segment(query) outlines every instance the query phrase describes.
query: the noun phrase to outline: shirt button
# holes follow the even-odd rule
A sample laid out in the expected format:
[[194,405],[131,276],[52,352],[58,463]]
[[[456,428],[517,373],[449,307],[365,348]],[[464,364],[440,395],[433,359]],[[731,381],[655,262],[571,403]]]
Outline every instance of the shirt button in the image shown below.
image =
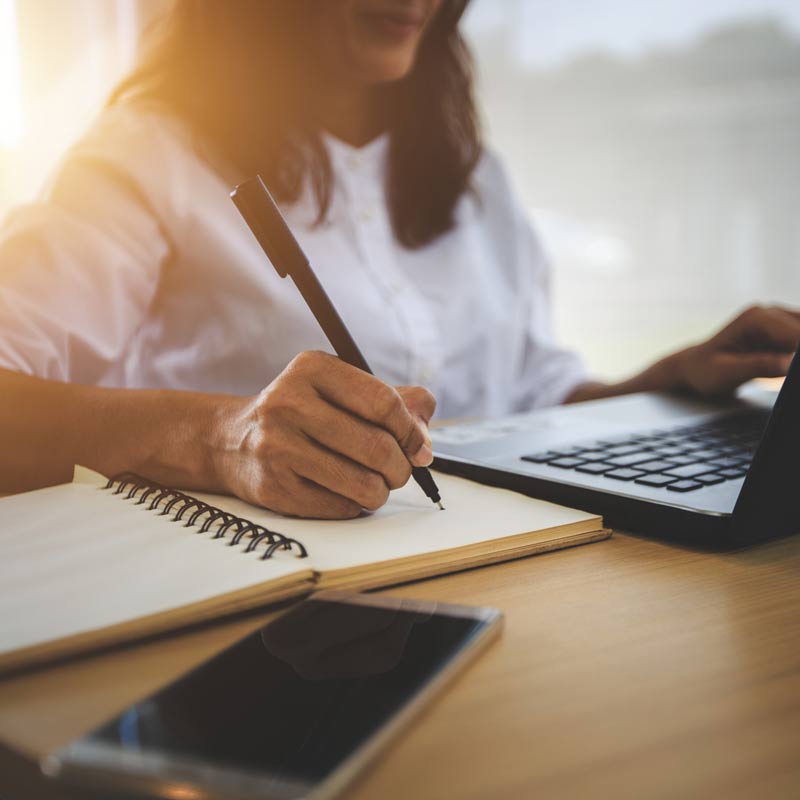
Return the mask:
[[355,155],[350,154],[347,158],[346,162],[348,166],[352,169],[357,169],[360,165],[360,159]]
[[424,367],[419,371],[417,380],[419,384],[423,385],[429,382],[433,377],[433,371],[428,367]]
[[370,210],[364,209],[360,214],[360,218],[364,221],[368,221],[372,220],[373,216],[373,214]]

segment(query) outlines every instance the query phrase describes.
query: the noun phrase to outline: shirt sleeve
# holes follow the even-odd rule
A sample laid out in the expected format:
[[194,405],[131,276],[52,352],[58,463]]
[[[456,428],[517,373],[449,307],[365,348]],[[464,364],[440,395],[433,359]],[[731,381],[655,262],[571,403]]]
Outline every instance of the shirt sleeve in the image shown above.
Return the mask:
[[171,251],[169,241],[148,203],[133,166],[147,144],[138,126],[121,126],[118,120],[101,124],[69,152],[38,201],[13,211],[0,230],[0,367],[45,378],[83,383],[99,383],[111,365],[118,362],[153,301],[159,282],[160,272]]
[[586,371],[582,360],[578,354],[559,345],[554,334],[552,308],[551,264],[527,212],[503,171],[502,179],[505,186],[509,232],[513,239],[516,265],[516,282],[522,294],[522,330],[523,340],[514,387],[512,411],[521,412],[561,404],[576,387],[587,380]]

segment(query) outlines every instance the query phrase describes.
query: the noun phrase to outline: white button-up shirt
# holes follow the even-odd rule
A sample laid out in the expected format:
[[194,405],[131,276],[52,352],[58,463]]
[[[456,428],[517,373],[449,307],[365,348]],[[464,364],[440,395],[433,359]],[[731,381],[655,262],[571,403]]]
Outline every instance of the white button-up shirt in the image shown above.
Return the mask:
[[[83,139],[67,153],[39,202],[12,211],[0,233],[0,366],[45,378],[89,384],[255,394],[275,378],[295,355],[307,349],[332,350],[293,283],[275,273],[229,198],[232,176],[224,177],[196,152],[189,134],[178,121],[157,113],[119,105],[105,112]],[[455,228],[421,249],[407,250],[394,240],[385,199],[386,136],[358,150],[328,137],[336,183],[327,221],[315,226],[316,208],[309,191],[282,211],[350,331],[376,374],[391,384],[423,384],[437,396],[439,417],[491,416],[560,402],[585,377],[577,356],[556,346],[551,329],[548,267],[538,241],[495,156],[485,154],[474,175],[475,193],[461,198]]]

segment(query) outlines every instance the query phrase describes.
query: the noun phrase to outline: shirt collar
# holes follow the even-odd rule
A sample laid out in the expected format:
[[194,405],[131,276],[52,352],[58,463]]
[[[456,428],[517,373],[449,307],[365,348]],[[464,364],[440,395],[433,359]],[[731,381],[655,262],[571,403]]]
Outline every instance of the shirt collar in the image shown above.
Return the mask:
[[384,174],[389,141],[389,134],[385,132],[362,147],[355,147],[327,133],[323,133],[323,140],[327,148],[334,166],[334,172],[339,175],[363,176],[370,179],[381,178]]

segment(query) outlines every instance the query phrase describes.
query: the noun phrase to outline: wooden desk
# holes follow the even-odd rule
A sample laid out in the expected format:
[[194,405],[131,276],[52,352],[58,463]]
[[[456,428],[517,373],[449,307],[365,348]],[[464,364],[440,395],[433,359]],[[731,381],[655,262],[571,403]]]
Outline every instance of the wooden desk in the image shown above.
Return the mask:
[[[787,798],[800,796],[800,536],[739,553],[717,554],[697,553],[619,534],[610,541],[395,588],[391,594],[501,607],[508,614],[505,635],[385,754],[350,794],[351,798],[604,798]],[[0,738],[30,753],[40,753],[62,744],[257,625],[263,615],[0,682]]]

